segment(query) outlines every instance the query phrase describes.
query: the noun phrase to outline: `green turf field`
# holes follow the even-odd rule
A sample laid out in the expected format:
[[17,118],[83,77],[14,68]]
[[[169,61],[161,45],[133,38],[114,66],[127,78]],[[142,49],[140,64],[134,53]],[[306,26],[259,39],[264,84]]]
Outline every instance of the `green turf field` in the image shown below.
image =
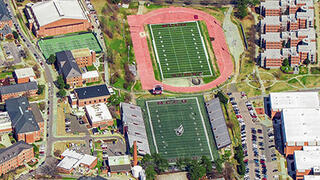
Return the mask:
[[98,53],[101,52],[101,47],[94,34],[90,33],[86,33],[84,34],[73,35],[67,36],[57,37],[49,39],[42,39],[38,41],[38,44],[42,52],[46,59],[49,58],[50,55],[60,51],[78,49],[84,48],[88,48],[91,50],[93,50]]
[[153,46],[156,58],[159,66],[162,79],[167,78],[179,77],[202,76],[211,76],[213,75],[211,63],[208,54],[198,20],[193,22],[188,22],[169,24],[155,24],[149,25]]
[[165,158],[172,162],[176,161],[179,158],[198,158],[204,155],[212,159],[216,158],[217,151],[214,145],[212,132],[211,131],[209,122],[207,116],[204,111],[203,98],[195,97],[188,97],[184,98],[163,99],[143,101],[145,106],[142,106],[143,110],[150,147],[151,151],[160,153]]

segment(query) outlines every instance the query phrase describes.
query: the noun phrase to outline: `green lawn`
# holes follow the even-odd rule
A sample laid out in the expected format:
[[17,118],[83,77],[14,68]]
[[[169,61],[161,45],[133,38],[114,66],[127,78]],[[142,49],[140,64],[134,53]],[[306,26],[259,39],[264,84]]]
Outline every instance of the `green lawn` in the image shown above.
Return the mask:
[[157,61],[159,65],[162,79],[167,78],[178,77],[201,76],[212,76],[213,72],[207,50],[201,31],[200,26],[198,21],[193,22],[187,22],[168,24],[154,24],[147,26],[149,27]]
[[86,66],[86,69],[89,71],[93,71],[97,70],[94,65],[90,65],[92,66]]
[[0,73],[0,79],[4,79],[8,77],[12,77],[12,72],[2,72],[4,73]]
[[[217,155],[217,151],[214,143],[213,136],[204,106],[203,97],[183,97],[179,98],[161,99],[139,101],[139,102],[144,110],[145,114],[144,113],[146,127],[151,151],[156,151],[171,162],[173,162],[178,158],[198,158],[204,155],[214,159]],[[179,127],[182,129],[180,134],[176,132]]]
[[60,37],[56,37],[45,39],[41,39],[38,41],[38,45],[40,49],[45,57],[47,59],[50,55],[60,51],[78,49],[84,48],[88,48],[98,53],[100,53],[102,49],[98,41],[93,33],[81,33],[83,34],[69,35]]

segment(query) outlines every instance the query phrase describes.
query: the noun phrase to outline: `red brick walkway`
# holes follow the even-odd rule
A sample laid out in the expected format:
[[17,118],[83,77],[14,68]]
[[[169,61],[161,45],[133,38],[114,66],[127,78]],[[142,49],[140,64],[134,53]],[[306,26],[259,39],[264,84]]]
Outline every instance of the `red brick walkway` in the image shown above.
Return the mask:
[[[143,89],[148,90],[152,89],[157,84],[162,84],[165,90],[175,92],[183,92],[188,93],[208,90],[214,88],[227,80],[229,76],[233,73],[234,66],[225,39],[223,30],[219,22],[212,16],[204,12],[189,8],[172,7],[168,8],[164,8],[156,10],[144,15],[132,15],[128,16],[128,23],[129,23],[133,46],[137,63],[137,68],[139,73],[142,86]],[[189,21],[194,21],[196,20],[201,20],[205,21],[209,32],[209,36],[215,38],[212,42],[214,53],[216,57],[218,66],[220,70],[220,76],[210,83],[198,86],[190,87],[176,87],[159,82],[155,78],[147,41],[146,37],[141,37],[139,33],[144,32],[144,25],[150,24],[171,23]]]

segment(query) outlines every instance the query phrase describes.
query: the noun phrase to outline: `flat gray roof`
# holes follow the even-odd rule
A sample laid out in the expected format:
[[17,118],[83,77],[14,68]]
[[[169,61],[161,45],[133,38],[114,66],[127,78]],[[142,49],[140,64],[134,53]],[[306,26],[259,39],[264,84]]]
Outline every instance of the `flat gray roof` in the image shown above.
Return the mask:
[[206,106],[211,125],[211,126],[214,136],[217,148],[219,149],[227,146],[231,144],[231,141],[225,119],[224,114],[220,105],[220,102],[218,98],[215,98],[211,100],[207,102],[206,101]]

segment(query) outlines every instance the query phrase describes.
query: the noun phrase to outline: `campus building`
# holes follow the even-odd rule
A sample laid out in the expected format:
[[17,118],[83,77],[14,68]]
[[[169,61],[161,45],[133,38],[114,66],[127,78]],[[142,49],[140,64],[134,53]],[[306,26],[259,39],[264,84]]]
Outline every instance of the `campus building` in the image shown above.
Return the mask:
[[306,146],[308,147],[303,147],[303,150],[298,150],[294,152],[294,162],[296,174],[296,179],[299,180],[315,180],[320,179],[320,147],[318,146]]
[[133,147],[135,141],[137,145],[137,150],[140,155],[150,154],[150,152],[148,140],[146,132],[145,124],[144,123],[142,111],[140,107],[138,106],[122,102],[120,105],[121,111],[121,116],[123,124],[123,132],[125,135],[127,139],[128,144],[130,148]]
[[313,108],[307,109],[295,108],[293,109],[285,109],[282,111],[281,122],[282,134],[283,138],[284,150],[286,156],[292,155],[297,150],[302,150],[304,146],[320,146],[320,130],[319,132],[320,124],[320,108]]
[[0,150],[0,175],[6,174],[8,172],[15,169],[20,166],[24,165],[24,163],[27,163],[31,161],[34,157],[34,155],[33,146],[28,144],[23,141],[18,141],[9,147],[1,149]]
[[77,152],[72,150],[66,149],[61,155],[62,160],[61,160],[57,166],[58,171],[62,173],[66,173],[69,174],[76,169],[80,167],[92,169],[97,165],[97,157],[95,157],[90,155],[78,153]]
[[86,87],[74,89],[73,93],[70,96],[70,104],[73,106],[77,105],[79,107],[83,107],[86,105],[102,103],[106,103],[109,97],[110,97],[110,93],[106,85],[104,84],[100,85]]
[[131,171],[131,164],[130,159],[128,155],[124,155],[120,156],[109,156],[108,158],[108,162],[109,168],[111,173],[126,173],[130,171]]
[[22,68],[20,69],[16,69],[14,72],[14,76],[16,80],[16,81],[18,84],[23,83],[32,82],[30,81],[35,81],[36,76],[32,68]]
[[303,0],[296,0],[292,1],[282,0],[267,0],[261,3],[260,9],[261,15],[265,17],[260,21],[261,33],[260,45],[263,51],[260,55],[261,62],[261,66],[267,68],[277,68],[281,66],[284,59],[288,59],[292,67],[303,64],[307,59],[311,62],[316,62],[317,56],[316,40],[314,22],[314,6],[313,1]]
[[33,143],[36,141],[40,140],[42,136],[44,127],[44,122],[40,112],[38,108],[37,109],[37,104],[31,106],[28,101],[26,97],[21,97],[17,98],[12,98],[5,101],[5,106],[11,120],[11,121],[14,137],[19,141],[21,140],[26,142],[27,143]]
[[95,51],[91,51],[87,48],[83,48],[85,49],[80,49],[57,52],[56,57],[59,73],[63,75],[65,82],[70,85],[71,88],[77,87],[81,87],[84,83],[96,82],[99,81],[99,73],[96,71],[88,71],[84,72],[79,68],[83,68],[87,66],[91,66],[95,61]]
[[3,102],[8,99],[13,98],[15,98],[23,96],[32,97],[36,96],[37,90],[38,92],[38,87],[37,83],[33,81],[34,82],[30,82],[24,83],[11,85],[5,86],[1,86],[0,89],[1,102]]
[[10,27],[12,27],[13,21],[12,23],[12,18],[8,9],[7,8],[6,3],[2,0],[0,2],[0,29],[3,29],[5,26],[6,25]]
[[5,133],[7,133],[12,132],[12,128],[10,116],[9,116],[8,112],[1,112],[0,115],[0,134]]
[[280,118],[281,114],[284,109],[295,109],[299,108],[302,109],[306,109],[319,108],[320,104],[319,97],[317,92],[279,92],[275,93],[270,93],[269,99],[270,103],[271,118]]
[[215,98],[207,102],[206,103],[206,107],[211,126],[212,131],[214,136],[217,148],[220,149],[228,146],[232,143],[230,137],[228,129],[226,123],[223,111],[220,104],[220,100],[217,98]]
[[113,119],[107,106],[105,103],[97,103],[99,104],[86,105],[85,108],[86,116],[89,122],[92,127],[98,127],[104,125],[108,126],[112,126],[113,124]]
[[38,37],[52,36],[82,31],[86,31],[92,28],[92,26],[89,21],[89,19],[82,4],[77,0],[50,0],[48,1],[38,2],[34,4],[32,3],[27,4],[25,9],[25,13],[28,20],[28,25],[30,30]]
[[93,65],[93,64],[96,60],[96,55],[95,51],[93,51],[88,48],[84,48],[80,49],[77,49],[71,50],[71,53],[72,55],[79,67],[84,67]]

